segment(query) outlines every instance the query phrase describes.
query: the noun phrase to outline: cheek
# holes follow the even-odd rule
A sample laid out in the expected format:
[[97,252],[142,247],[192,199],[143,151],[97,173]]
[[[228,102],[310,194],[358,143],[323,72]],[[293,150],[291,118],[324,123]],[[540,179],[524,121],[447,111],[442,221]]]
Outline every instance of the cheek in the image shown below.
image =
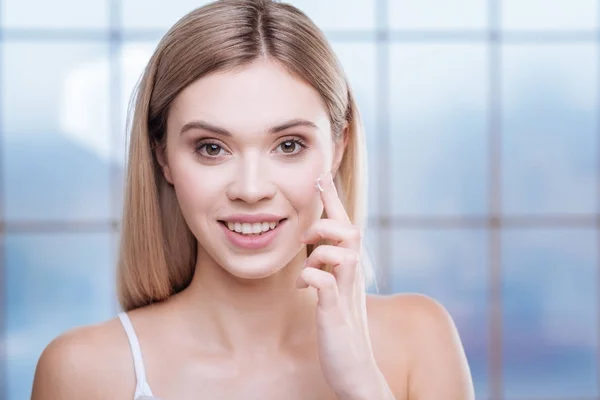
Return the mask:
[[300,218],[302,219],[301,224],[309,224],[321,215],[323,208],[319,193],[315,186],[316,181],[322,172],[322,166],[316,165],[309,168],[286,169],[279,170],[286,176],[280,176],[278,185],[280,189]]
[[215,197],[223,190],[215,185],[215,180],[206,179],[207,175],[198,164],[187,158],[179,157],[176,162],[172,164],[172,173],[174,181],[174,185],[182,211],[187,217],[197,213],[200,210],[206,210],[214,203]]

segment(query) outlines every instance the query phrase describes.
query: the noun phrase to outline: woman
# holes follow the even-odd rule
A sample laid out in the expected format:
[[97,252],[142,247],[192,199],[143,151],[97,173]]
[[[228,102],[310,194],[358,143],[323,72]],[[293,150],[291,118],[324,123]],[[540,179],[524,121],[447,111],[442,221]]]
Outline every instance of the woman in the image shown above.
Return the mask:
[[179,399],[371,399],[472,400],[473,390],[464,352],[451,317],[439,303],[420,295],[366,296],[365,287],[374,276],[361,250],[364,227],[364,138],[356,103],[345,76],[325,37],[303,13],[288,5],[265,0],[223,0],[198,9],[181,19],[160,42],[139,83],[132,125],[117,289],[124,312],[108,322],[67,332],[50,343],[39,360],[33,387],[32,399]]

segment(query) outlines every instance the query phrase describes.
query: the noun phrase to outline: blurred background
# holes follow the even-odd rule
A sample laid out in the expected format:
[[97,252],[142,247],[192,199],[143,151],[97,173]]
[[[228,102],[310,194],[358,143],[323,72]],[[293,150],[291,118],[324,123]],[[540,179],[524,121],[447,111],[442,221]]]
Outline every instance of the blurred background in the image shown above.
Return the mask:
[[[443,303],[454,318],[464,342],[479,399],[600,400],[599,344],[600,312],[600,141],[599,86],[600,0],[290,0],[325,30],[356,91],[368,138],[370,177],[370,228],[368,239],[379,268],[380,293],[417,292],[428,294]],[[21,400],[29,398],[35,363],[49,340],[71,327],[110,319],[119,311],[114,292],[114,265],[119,226],[126,142],[125,131],[126,110],[132,90],[159,39],[178,18],[208,1],[176,0],[0,0],[0,191],[1,211],[0,308],[0,399]]]

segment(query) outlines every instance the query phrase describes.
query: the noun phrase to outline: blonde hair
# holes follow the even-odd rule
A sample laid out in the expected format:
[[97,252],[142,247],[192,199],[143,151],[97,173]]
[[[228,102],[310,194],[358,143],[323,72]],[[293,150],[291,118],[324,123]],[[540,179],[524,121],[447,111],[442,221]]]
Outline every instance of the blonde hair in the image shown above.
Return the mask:
[[[366,225],[366,147],[362,124],[355,99],[341,65],[323,34],[306,15],[291,5],[265,0],[221,0],[194,10],[177,22],[160,41],[146,68],[136,89],[131,128],[117,275],[117,291],[120,304],[125,311],[163,300],[187,287],[194,273],[197,241],[189,229],[180,211],[173,187],[165,180],[155,155],[155,146],[164,146],[166,141],[166,124],[170,106],[178,94],[191,83],[211,73],[241,68],[262,57],[276,62],[292,74],[313,86],[322,97],[327,108],[335,141],[342,139],[343,128],[347,125],[347,145],[335,181],[339,195],[352,222],[364,232]],[[372,283],[374,275],[371,265],[363,250],[362,262],[367,284]],[[315,246],[308,246],[309,255]]]

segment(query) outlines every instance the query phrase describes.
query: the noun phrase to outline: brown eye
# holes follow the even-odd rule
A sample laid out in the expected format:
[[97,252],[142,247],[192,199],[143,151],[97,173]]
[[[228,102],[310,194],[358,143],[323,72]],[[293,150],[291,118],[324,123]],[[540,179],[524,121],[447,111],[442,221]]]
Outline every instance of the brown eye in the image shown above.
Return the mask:
[[277,147],[277,152],[283,153],[287,157],[295,157],[301,155],[307,146],[301,139],[297,138],[290,138],[279,143]]
[[291,141],[286,141],[282,143],[281,144],[280,146],[284,153],[293,153],[296,148],[296,142],[289,140]]
[[221,147],[215,144],[206,144],[205,147],[204,145],[206,153],[210,156],[215,156],[219,155],[221,148]]

